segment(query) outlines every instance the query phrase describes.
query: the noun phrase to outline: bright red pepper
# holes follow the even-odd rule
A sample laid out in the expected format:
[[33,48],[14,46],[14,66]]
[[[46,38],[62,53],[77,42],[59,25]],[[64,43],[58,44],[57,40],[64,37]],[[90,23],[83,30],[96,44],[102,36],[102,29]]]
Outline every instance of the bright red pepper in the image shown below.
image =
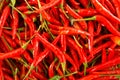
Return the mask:
[[10,13],[10,7],[8,6],[7,5],[4,9],[2,14],[0,18],[0,38],[2,35],[3,29],[5,22],[7,19]]

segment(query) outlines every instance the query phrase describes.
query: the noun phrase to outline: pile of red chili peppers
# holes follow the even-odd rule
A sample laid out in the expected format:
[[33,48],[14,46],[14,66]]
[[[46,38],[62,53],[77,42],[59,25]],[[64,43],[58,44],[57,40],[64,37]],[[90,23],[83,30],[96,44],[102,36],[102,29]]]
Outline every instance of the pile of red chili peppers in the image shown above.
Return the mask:
[[119,80],[120,78],[120,0],[0,0],[0,80]]

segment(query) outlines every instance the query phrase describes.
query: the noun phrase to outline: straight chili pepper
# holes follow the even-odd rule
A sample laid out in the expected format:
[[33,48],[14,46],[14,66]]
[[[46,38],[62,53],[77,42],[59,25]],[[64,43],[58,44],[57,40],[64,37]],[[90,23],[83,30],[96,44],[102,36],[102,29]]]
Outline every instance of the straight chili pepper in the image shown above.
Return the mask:
[[78,56],[75,51],[75,49],[74,51],[71,47],[70,50],[72,57],[74,61],[77,66],[78,69],[80,65],[79,66],[79,61]]
[[91,9],[78,9],[77,12],[80,16],[84,17],[88,17],[96,15],[98,13],[95,9],[89,8]]
[[61,35],[60,41],[61,43],[61,50],[64,52],[66,52],[66,35]]
[[91,37],[90,35],[88,41],[88,45],[89,51],[91,56],[93,57],[93,42],[94,32],[93,34],[94,30],[94,27],[93,22],[89,21],[88,24],[88,30],[91,35]]
[[0,18],[0,38],[1,36],[3,31],[3,27],[5,23],[5,22],[7,19],[10,13],[10,8],[11,7],[7,6],[3,9],[3,11]]
[[54,71],[55,63],[57,59],[55,59],[50,65],[48,69],[48,73],[49,77],[50,78],[54,77]]
[[[120,19],[115,16],[109,11],[104,7],[102,5],[98,0],[91,0],[97,11],[106,17],[110,20],[117,23],[120,23]],[[102,20],[102,19],[101,18],[101,20]]]
[[19,21],[19,19],[18,12],[14,10],[13,10],[13,17],[12,30],[12,38],[15,39],[18,26],[19,22],[18,24]]
[[120,70],[118,69],[116,70],[106,71],[94,72],[91,74],[100,74],[98,75],[102,74],[100,75],[109,74],[120,74]]
[[107,60],[107,54],[105,49],[103,49],[102,52],[102,61],[100,62],[105,63]]
[[87,32],[82,30],[69,27],[59,27],[59,33],[62,34],[70,35],[77,34],[84,34],[89,36],[91,35]]

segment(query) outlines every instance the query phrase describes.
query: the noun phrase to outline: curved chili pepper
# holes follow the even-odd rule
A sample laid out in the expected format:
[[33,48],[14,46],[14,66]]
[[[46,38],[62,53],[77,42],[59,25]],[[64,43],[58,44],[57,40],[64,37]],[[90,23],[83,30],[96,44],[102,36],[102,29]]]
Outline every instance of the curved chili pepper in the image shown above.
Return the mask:
[[52,1],[47,4],[46,4],[36,11],[34,12],[39,13],[40,13],[45,10],[58,4],[61,0],[52,0]]
[[17,45],[8,35],[4,34],[3,33],[4,37],[8,43],[8,45],[9,43],[11,47],[15,48]]
[[104,0],[106,5],[107,5],[110,10],[111,13],[115,14],[115,9],[111,2],[108,0]]
[[120,18],[120,10],[119,1],[117,0],[112,0],[113,4],[115,7],[116,13],[118,18]]
[[30,37],[32,37],[34,33],[35,29],[35,26],[32,20],[27,16],[26,16],[24,20],[25,20],[25,21],[28,25],[30,29]]
[[94,45],[100,41],[107,38],[110,38],[114,35],[110,34],[106,34],[106,35],[101,36],[95,39],[94,40]]
[[73,0],[69,0],[72,5],[77,6],[81,3],[76,2],[78,1]]
[[3,31],[3,27],[5,23],[5,22],[7,19],[10,13],[10,7],[8,6],[7,5],[4,9],[2,15],[1,13],[0,22],[0,38],[1,36]]
[[[93,54],[95,55],[103,49],[104,49],[110,46],[112,43],[113,42],[109,41],[105,43],[96,48],[93,49]],[[89,56],[87,57],[88,61],[89,63],[94,57]]]
[[[77,19],[84,19],[74,11],[70,6],[66,4],[66,6],[65,7],[69,14],[73,17]],[[84,20],[79,22],[82,28],[85,30],[87,29],[87,24]]]
[[[118,23],[120,23],[120,19],[113,15],[112,13],[102,6],[102,4],[97,0],[91,0],[97,11],[112,21]],[[101,18],[101,20],[102,20],[102,19]]]
[[79,4],[83,4],[81,5],[86,8],[89,7],[89,0],[77,0],[81,3]]
[[88,72],[92,72],[100,70],[111,67],[112,66],[116,65],[120,63],[120,57],[117,57],[117,58],[110,60],[100,65],[95,66]]
[[[115,35],[120,36],[120,32],[112,25],[110,21],[107,20],[104,16],[100,15],[96,15],[90,18],[86,18],[86,20],[95,20],[104,25],[111,33]],[[75,20],[77,21],[81,20],[79,19],[80,20]]]
[[83,49],[78,46],[71,38],[67,37],[67,40],[71,46],[75,46],[74,47],[78,52],[79,58],[80,56],[80,61],[83,63],[87,63],[87,60],[86,55]]
[[74,62],[72,58],[67,54],[64,54],[67,61],[68,61],[73,65],[74,69],[74,71],[77,71],[78,70],[77,66]]
[[[41,61],[48,55],[49,51],[48,49],[45,50],[43,50],[45,51],[40,54],[34,59],[32,64],[34,65],[32,66],[35,66]],[[59,35],[52,43],[53,43],[54,46],[58,41],[60,37]]]
[[66,61],[65,57],[61,51],[60,52],[59,48],[55,47],[54,45],[50,43],[46,40],[43,38],[42,39],[42,35],[41,37],[37,32],[36,34],[37,36],[40,41],[47,47],[49,48],[47,49],[49,49],[55,53],[55,54],[59,59],[62,65],[63,73],[65,71],[65,67]]
[[61,25],[61,23],[54,18],[49,15],[46,11],[42,11],[42,13],[41,13],[43,18],[47,20],[49,22],[53,23],[54,24]]

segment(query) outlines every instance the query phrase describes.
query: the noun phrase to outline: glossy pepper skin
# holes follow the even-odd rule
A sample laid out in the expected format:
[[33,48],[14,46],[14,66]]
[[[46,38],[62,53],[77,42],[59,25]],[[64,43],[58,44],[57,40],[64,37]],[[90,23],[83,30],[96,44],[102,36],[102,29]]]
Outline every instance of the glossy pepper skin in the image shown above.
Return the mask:
[[11,7],[7,6],[3,9],[3,12],[0,17],[0,37],[1,37],[3,30],[3,28],[8,17],[10,13],[10,8]]
[[111,19],[109,20],[117,23],[120,23],[120,19],[115,16],[103,6],[102,5],[98,0],[91,0],[97,11],[104,16],[109,19]]

